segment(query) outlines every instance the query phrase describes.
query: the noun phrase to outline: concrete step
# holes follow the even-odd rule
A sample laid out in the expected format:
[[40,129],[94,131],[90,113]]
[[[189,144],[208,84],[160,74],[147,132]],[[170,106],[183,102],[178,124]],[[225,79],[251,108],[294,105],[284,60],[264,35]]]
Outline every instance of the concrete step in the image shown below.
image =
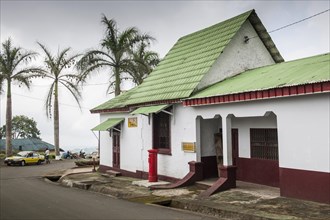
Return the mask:
[[107,170],[105,173],[111,176],[117,177],[115,176],[120,176],[123,175],[119,172],[111,170]]

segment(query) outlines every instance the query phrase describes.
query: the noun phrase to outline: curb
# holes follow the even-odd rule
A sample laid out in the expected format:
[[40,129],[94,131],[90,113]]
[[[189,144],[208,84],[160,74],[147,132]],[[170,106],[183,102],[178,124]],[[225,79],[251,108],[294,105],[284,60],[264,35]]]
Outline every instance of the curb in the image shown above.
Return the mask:
[[[166,198],[166,205],[156,200],[153,203],[152,199],[144,204],[150,204],[160,206],[199,213],[204,215],[232,219],[257,220],[292,220],[301,219],[294,216],[274,214],[258,210],[245,208],[238,210],[237,206],[233,206],[228,204],[216,204],[203,200],[202,202],[198,201],[180,199]],[[105,186],[101,183],[90,181],[74,181],[67,179],[61,178],[60,184],[69,187],[73,187],[86,190],[104,194],[113,198],[125,200],[135,202],[139,202],[140,195],[124,192],[120,190],[113,189],[110,187]]]
[[203,201],[203,203],[196,201],[190,201],[178,199],[173,199],[170,206],[176,208],[190,211],[200,213],[217,217],[233,219],[256,220],[283,220],[302,219],[293,216],[273,214],[267,212],[259,211],[261,210],[249,209],[245,208],[237,211],[237,207],[231,206],[227,204],[220,204],[214,205],[214,204]]

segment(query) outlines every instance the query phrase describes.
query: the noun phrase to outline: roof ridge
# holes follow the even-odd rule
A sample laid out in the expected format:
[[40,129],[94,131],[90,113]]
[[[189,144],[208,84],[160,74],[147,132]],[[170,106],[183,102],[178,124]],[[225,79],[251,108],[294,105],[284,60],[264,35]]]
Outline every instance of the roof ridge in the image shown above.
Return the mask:
[[181,40],[185,38],[192,36],[190,35],[195,35],[199,33],[204,32],[209,29],[213,29],[214,27],[219,26],[224,23],[228,22],[232,20],[234,20],[241,16],[243,17],[243,15],[247,15],[246,19],[248,18],[251,13],[255,12],[255,10],[253,9],[248,11],[247,11],[236,16],[232,17],[229,18],[218,23],[216,23],[212,25],[202,29],[186,35],[179,38],[176,44]]

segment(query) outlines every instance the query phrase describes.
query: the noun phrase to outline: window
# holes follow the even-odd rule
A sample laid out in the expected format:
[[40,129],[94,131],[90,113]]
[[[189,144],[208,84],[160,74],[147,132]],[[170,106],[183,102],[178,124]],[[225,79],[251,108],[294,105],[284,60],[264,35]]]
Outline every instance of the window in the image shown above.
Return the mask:
[[278,160],[278,142],[277,129],[252,129],[251,127],[250,131],[251,151],[251,158],[263,159],[272,160]]
[[153,148],[159,150],[159,153],[169,154],[171,153],[170,128],[170,115],[166,113],[162,112],[153,115]]

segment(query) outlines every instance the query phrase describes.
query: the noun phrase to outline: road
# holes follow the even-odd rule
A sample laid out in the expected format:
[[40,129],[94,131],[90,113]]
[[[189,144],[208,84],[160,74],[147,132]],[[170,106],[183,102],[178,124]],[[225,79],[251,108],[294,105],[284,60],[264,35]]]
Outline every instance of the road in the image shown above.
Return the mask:
[[88,191],[72,188],[67,188],[54,183],[50,183],[43,180],[42,175],[53,170],[66,169],[74,166],[73,162],[69,160],[67,161],[58,162],[48,165],[40,165],[20,167],[16,166],[10,167],[0,166],[0,190],[1,194],[0,207],[0,220],[7,220],[31,219],[36,220],[59,219],[63,220],[68,219],[77,220],[90,219],[88,220],[115,219],[131,220],[148,219],[183,219],[191,220],[198,219],[208,220],[215,219],[208,217],[188,212],[181,211],[168,208],[141,204],[113,198],[109,196]]

